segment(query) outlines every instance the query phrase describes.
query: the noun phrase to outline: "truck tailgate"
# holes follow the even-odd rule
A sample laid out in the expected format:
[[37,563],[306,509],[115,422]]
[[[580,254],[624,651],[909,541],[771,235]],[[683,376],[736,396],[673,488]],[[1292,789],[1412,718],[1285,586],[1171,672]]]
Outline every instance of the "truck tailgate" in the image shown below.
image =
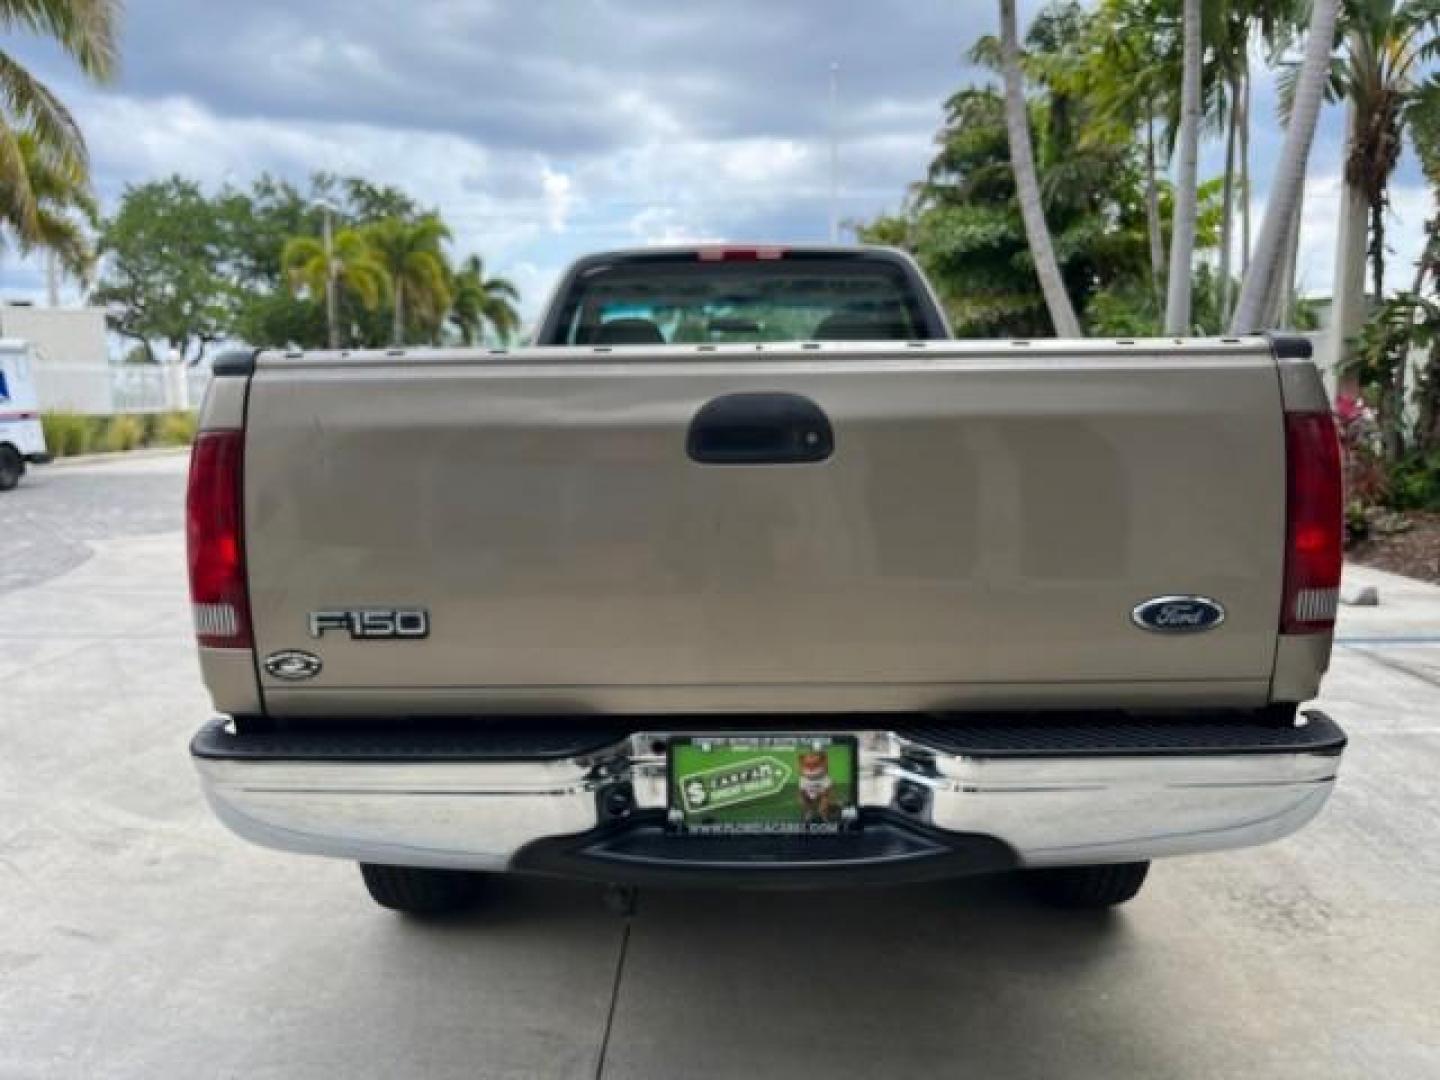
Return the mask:
[[[261,356],[246,405],[245,510],[250,599],[258,658],[298,648],[321,658],[320,671],[302,682],[260,674],[266,709],[280,715],[581,711],[667,712],[916,710],[974,706],[1263,704],[1275,655],[1285,528],[1284,438],[1277,368],[1263,340],[1153,344],[961,343],[558,349],[317,358]],[[687,433],[700,408],[722,395],[750,392],[799,394],[823,410],[833,429],[833,451],[825,460],[790,464],[700,464],[687,455]],[[428,637],[356,639],[339,630],[312,637],[312,611],[426,610]],[[1131,612],[1145,600],[1174,594],[1206,596],[1224,607],[1224,623],[1202,633],[1161,634],[1136,626]]]

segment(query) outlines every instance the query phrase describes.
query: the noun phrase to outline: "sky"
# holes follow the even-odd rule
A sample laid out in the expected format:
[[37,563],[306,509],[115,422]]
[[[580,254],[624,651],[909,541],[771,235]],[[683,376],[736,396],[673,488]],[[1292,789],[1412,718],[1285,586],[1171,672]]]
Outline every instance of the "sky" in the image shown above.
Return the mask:
[[[818,241],[829,234],[831,127],[838,145],[839,217],[859,220],[896,207],[932,156],[944,98],[961,86],[989,79],[962,59],[972,40],[997,28],[993,0],[414,0],[246,0],[242,3],[198,3],[193,0],[126,0],[120,75],[107,87],[89,85],[50,43],[0,34],[0,47],[44,79],[72,107],[87,137],[101,207],[111,209],[126,185],[179,173],[208,185],[245,184],[264,171],[301,181],[320,168],[398,185],[442,213],[453,229],[457,256],[475,251],[522,288],[526,316],[534,316],[563,266],[580,254],[605,248],[702,239]],[[1330,106],[1323,115],[1310,167],[1301,244],[1301,290],[1325,294],[1331,281],[1340,182],[1342,117]],[[1401,278],[1415,258],[1430,197],[1409,154],[1393,182],[1392,265]],[[1253,156],[1255,233],[1281,140],[1272,85],[1262,80],[1256,90]],[[44,294],[41,266],[7,251],[0,267],[0,296],[38,299]],[[1202,178],[1221,171],[1220,147],[1211,144],[1202,155]],[[831,64],[837,64],[837,108],[830,108]],[[1040,5],[1021,1],[1022,22]]]

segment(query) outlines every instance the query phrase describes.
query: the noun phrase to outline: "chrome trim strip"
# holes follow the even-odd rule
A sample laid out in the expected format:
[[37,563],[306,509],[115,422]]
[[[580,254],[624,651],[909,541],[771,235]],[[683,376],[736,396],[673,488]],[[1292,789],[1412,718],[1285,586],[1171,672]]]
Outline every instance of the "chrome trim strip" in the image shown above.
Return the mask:
[[[888,731],[858,732],[861,805],[899,810],[898,791],[913,784],[928,793],[927,806],[914,818],[944,830],[992,835],[1014,848],[1023,865],[1032,867],[1135,860],[1247,846],[1280,838],[1299,829],[1319,812],[1333,787],[1341,755],[1315,752],[1060,758],[986,758],[944,754]],[[518,849],[537,839],[588,831],[600,822],[599,793],[628,782],[640,809],[664,809],[666,796],[664,745],[669,732],[637,733],[597,753],[556,761],[342,763],[332,762],[195,759],[207,800],[221,821],[245,839],[282,850],[404,865],[505,871]]]

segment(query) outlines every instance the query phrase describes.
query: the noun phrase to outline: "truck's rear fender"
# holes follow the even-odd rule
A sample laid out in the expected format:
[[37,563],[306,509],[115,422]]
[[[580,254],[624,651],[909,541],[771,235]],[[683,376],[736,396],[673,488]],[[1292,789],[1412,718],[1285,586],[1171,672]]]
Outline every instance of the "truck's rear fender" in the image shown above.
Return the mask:
[[[1299,703],[1315,697],[1329,662],[1338,600],[1343,526],[1339,453],[1332,427],[1332,410],[1325,385],[1313,361],[1311,340],[1297,335],[1271,335],[1270,340],[1275,358],[1287,431],[1287,527],[1287,568],[1270,696],[1273,702]],[[1296,514],[1304,514],[1318,529],[1320,550],[1311,557],[1308,570],[1296,566]],[[1310,452],[1319,449],[1322,462],[1295,461],[1298,426],[1309,424]],[[1302,627],[1295,626],[1294,607],[1300,601],[1299,592],[1309,589],[1310,622]],[[1296,485],[1297,470],[1319,467],[1311,483]],[[1310,506],[1303,508],[1296,505],[1299,488],[1309,489]]]
[[[198,648],[202,675],[217,710],[236,716],[258,715],[262,708],[254,647],[209,647],[203,644]],[[257,353],[251,349],[223,354],[212,363],[212,378],[200,410],[197,435],[216,432],[244,432],[250,385]],[[248,566],[245,585],[248,593]],[[248,601],[244,606],[248,614]]]

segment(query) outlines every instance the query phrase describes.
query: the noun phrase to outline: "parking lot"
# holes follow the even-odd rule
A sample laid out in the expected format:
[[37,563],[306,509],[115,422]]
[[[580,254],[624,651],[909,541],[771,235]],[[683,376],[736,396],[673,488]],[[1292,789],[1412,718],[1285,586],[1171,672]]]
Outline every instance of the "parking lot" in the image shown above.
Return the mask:
[[1323,704],[1352,736],[1338,790],[1322,817],[1295,838],[1260,849],[1158,863],[1140,899],[1112,915],[1059,913],[1038,907],[1008,878],[842,893],[642,892],[630,917],[608,909],[597,887],[533,881],[508,881],[488,907],[456,922],[417,923],[372,906],[352,865],[267,852],[229,836],[204,808],[185,750],[189,735],[208,715],[187,618],[180,516],[185,457],[175,454],[38,469],[0,508],[0,1076],[697,1077],[1440,1077],[1440,620],[1440,589],[1365,570],[1351,579],[1379,586],[1380,608],[1347,608]]

